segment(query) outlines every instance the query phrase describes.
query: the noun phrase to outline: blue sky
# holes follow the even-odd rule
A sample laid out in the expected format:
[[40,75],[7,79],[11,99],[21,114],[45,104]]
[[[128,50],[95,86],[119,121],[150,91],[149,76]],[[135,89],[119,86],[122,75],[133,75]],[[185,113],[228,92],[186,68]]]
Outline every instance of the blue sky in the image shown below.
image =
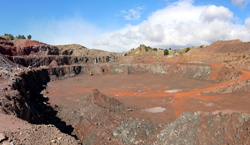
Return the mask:
[[0,35],[6,33],[10,33],[15,36],[21,34],[27,35],[32,34],[32,39],[41,41],[52,45],[76,43],[91,48],[101,49],[110,51],[121,52],[129,50],[143,44],[159,48],[167,48],[171,47],[175,49],[190,46],[208,45],[218,40],[240,39],[243,41],[250,41],[250,0],[210,0],[206,1],[202,0],[123,0],[116,1],[112,0],[76,0],[72,1],[66,0],[45,0],[41,1],[35,0],[10,0],[6,1],[2,1],[0,7],[0,15],[1,19],[0,26]]

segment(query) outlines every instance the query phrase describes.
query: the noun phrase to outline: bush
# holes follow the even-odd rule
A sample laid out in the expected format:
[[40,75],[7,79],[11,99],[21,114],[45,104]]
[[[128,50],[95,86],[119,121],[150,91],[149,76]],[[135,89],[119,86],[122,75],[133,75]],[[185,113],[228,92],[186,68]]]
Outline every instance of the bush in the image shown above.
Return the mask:
[[23,35],[22,34],[21,39],[25,39],[27,38]]
[[8,36],[9,37],[5,39],[7,40],[14,40],[14,36],[11,34],[6,34],[5,32],[4,36]]
[[187,49],[185,50],[186,54],[190,49],[188,46]]
[[30,40],[32,37],[33,36],[29,35],[26,37]]
[[158,51],[158,49],[157,48],[153,48],[153,51]]
[[9,38],[10,40],[14,40],[14,36],[10,34],[9,33]]
[[200,48],[203,48],[203,45],[201,45]]
[[169,54],[168,49],[165,49],[164,51],[164,55],[168,55]]
[[16,39],[25,39],[27,38],[23,35],[20,35],[16,36]]
[[169,50],[172,50],[170,47]]

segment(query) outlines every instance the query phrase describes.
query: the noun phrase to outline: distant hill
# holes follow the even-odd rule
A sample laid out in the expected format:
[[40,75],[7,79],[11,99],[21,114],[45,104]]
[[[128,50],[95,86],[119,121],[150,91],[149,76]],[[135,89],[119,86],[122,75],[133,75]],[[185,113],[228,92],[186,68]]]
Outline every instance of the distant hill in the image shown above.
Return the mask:
[[236,40],[221,41],[217,41],[213,43],[209,46],[201,50],[203,52],[222,53],[228,53],[245,54],[249,54],[250,52],[250,42],[242,42],[242,41],[238,39]]
[[131,50],[127,52],[127,56],[143,57],[157,58],[165,56],[164,55],[164,50],[160,49],[156,49],[156,48],[154,49],[148,46],[141,44],[143,45],[141,45],[135,49],[131,49]]

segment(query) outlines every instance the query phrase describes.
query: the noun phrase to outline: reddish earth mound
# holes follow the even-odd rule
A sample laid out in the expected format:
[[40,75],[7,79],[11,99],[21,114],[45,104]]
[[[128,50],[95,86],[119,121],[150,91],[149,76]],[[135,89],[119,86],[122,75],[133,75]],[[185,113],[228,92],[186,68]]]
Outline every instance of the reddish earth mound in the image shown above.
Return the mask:
[[250,52],[250,42],[243,42],[240,40],[232,40],[230,41],[218,41],[213,43],[209,46],[202,49],[200,50],[203,52],[221,53],[231,53],[242,54],[246,53],[244,54],[249,54]]
[[54,59],[50,64],[50,66],[56,67],[57,65],[58,67],[58,64]]
[[122,103],[117,100],[113,98],[108,97],[105,95],[99,92],[99,90],[95,89],[90,93],[88,94],[79,101],[79,104],[86,106],[94,102],[100,104],[101,106],[108,107],[117,107],[123,104],[124,103]]
[[33,46],[36,45],[40,46],[41,45],[40,42],[34,40],[22,39],[17,39],[19,40],[15,40],[14,43],[16,46],[25,47]]

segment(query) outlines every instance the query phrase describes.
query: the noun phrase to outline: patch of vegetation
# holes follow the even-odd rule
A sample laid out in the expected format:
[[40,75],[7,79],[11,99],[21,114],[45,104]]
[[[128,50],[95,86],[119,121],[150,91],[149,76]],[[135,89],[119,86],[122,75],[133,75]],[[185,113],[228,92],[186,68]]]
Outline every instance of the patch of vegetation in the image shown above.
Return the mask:
[[29,35],[26,37],[30,40],[32,37],[33,36]]
[[153,48],[153,51],[158,51],[158,49],[157,48]]
[[6,34],[5,32],[4,36],[7,36],[6,40],[14,40],[14,36],[11,34]]
[[201,45],[200,48],[203,48],[203,45]]
[[230,53],[227,54],[230,55]]
[[172,50],[170,47],[169,50]]
[[224,60],[223,62],[227,63],[231,62],[231,60]]
[[245,59],[245,57],[247,56],[243,55],[243,59]]
[[169,53],[168,49],[165,49],[164,51],[164,55],[168,55]]
[[130,50],[133,51],[135,49],[133,48]]
[[187,49],[186,48],[185,53],[187,53],[190,49],[188,46]]
[[14,38],[18,39],[25,39],[27,38],[23,35],[19,35]]
[[145,46],[145,48],[146,52],[150,50],[151,50],[153,49],[149,46]]

